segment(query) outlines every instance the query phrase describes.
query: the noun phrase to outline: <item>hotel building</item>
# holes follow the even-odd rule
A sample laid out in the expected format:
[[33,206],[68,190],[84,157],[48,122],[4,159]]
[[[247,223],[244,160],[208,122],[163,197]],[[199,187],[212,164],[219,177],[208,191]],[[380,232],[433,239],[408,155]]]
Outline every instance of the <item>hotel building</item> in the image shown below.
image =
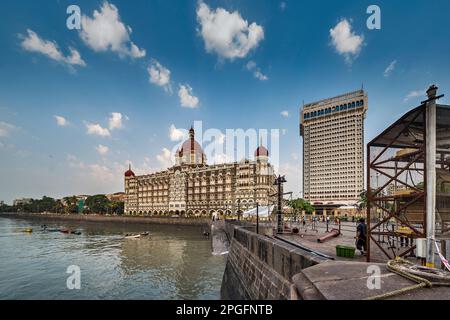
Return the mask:
[[304,198],[316,206],[328,206],[335,207],[353,205],[357,203],[360,194],[364,189],[364,120],[368,105],[368,96],[363,90],[356,91],[304,105],[300,112],[300,134],[303,139],[303,186]]
[[124,210],[126,215],[152,215],[171,214],[183,216],[193,216],[230,215],[239,212],[244,212],[255,207],[257,202],[261,206],[267,206],[272,204],[270,198],[277,192],[274,185],[275,177],[273,167],[269,162],[269,152],[265,147],[259,146],[255,152],[255,160],[245,160],[238,162],[210,166],[206,164],[206,157],[200,145],[195,139],[195,131],[191,128],[189,132],[190,138],[182,144],[175,156],[175,165],[164,171],[136,177],[131,168],[125,173],[125,206]]

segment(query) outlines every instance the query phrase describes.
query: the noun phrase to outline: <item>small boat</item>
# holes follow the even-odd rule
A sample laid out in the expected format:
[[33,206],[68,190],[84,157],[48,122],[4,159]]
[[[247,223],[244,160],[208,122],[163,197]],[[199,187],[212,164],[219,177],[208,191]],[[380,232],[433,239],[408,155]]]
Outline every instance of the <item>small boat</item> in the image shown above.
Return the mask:
[[47,232],[60,232],[60,229],[56,228],[48,228],[44,230]]
[[147,231],[140,234],[140,235],[144,237],[147,236],[151,235],[149,234],[151,233]]
[[60,229],[59,232],[66,234],[68,234],[70,231],[67,229]]
[[68,232],[71,234],[77,235],[81,235],[81,231],[75,230],[73,231]]
[[125,239],[137,239],[141,238],[141,234],[137,234],[139,235],[125,235]]
[[27,228],[23,230],[23,232],[28,233],[32,233],[33,231],[33,229],[31,228]]

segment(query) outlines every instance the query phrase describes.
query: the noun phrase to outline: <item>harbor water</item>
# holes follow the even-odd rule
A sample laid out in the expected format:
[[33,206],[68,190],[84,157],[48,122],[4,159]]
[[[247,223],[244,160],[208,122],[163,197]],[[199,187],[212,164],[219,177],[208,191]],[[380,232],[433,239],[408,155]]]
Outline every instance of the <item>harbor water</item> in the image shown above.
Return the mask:
[[[219,299],[221,283],[227,256],[211,254],[211,241],[203,236],[201,227],[116,223],[33,220],[25,220],[0,217],[0,299]],[[66,234],[41,230],[41,224],[45,224],[50,228],[65,228],[81,231],[81,235]],[[151,236],[138,239],[125,239],[124,234],[139,233],[149,231]],[[67,278],[73,277],[79,267],[80,288],[71,288],[70,283],[76,283]],[[32,228],[33,232],[29,233],[23,232],[27,228]]]

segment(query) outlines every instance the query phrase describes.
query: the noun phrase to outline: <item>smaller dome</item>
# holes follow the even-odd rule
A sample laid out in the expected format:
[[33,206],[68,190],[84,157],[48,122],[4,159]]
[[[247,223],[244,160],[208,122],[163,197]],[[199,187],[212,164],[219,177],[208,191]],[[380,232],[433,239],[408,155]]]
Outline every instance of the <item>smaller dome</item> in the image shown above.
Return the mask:
[[128,169],[125,173],[125,177],[135,177],[135,175],[133,171],[131,169],[131,165],[129,165],[129,171]]
[[255,153],[255,157],[264,156],[268,157],[269,155],[269,153],[267,149],[263,146],[260,146],[256,149]]

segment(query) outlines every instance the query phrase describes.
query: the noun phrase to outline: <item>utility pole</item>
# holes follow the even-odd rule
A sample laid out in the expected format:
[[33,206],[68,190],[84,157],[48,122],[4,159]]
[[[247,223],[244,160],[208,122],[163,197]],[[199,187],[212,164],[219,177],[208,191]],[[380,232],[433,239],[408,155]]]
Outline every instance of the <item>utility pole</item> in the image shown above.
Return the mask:
[[283,176],[279,175],[276,179],[273,185],[277,185],[278,204],[277,213],[277,233],[281,235],[284,231],[284,222],[282,210],[282,195],[283,197],[282,188],[282,184],[286,182],[285,176]]
[[426,109],[426,188],[426,231],[427,243],[426,266],[433,268],[435,267],[434,263],[435,253],[434,247],[435,235],[435,220],[436,198],[436,100],[442,97],[443,95],[437,97],[437,92],[438,86],[432,85],[427,91],[428,100],[424,101]]

